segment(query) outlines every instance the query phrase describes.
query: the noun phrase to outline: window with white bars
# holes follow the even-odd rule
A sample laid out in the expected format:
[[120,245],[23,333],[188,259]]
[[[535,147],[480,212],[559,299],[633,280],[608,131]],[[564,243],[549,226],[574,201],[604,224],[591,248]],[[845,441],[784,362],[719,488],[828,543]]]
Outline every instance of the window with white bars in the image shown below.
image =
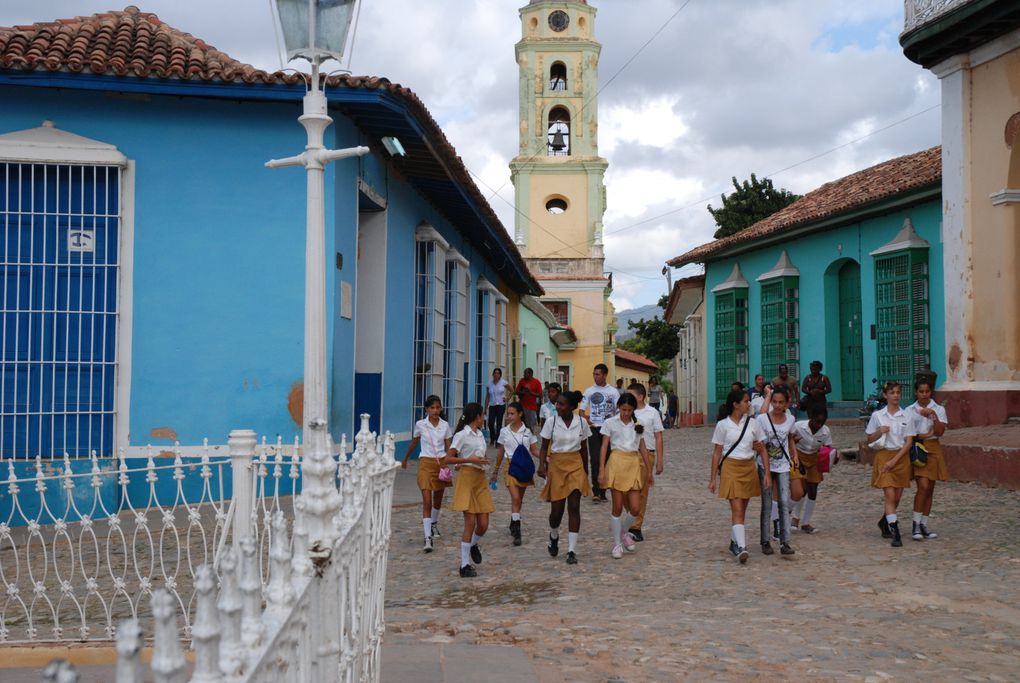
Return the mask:
[[469,320],[468,295],[470,288],[470,275],[467,261],[452,248],[447,254],[446,271],[446,329],[445,338],[446,360],[446,375],[444,379],[443,403],[448,419],[456,419],[462,412],[467,371],[468,325]]
[[117,166],[36,163],[0,163],[0,224],[4,233],[0,254],[3,266],[3,287],[0,297],[2,336],[0,355],[0,458],[70,456],[111,455],[115,448],[118,310],[121,210],[121,172]]
[[496,337],[497,331],[495,297],[496,289],[481,275],[478,280],[476,313],[475,342],[476,384],[475,400],[484,405],[486,384],[490,381],[492,373],[496,366]]
[[[496,366],[502,368],[505,375],[509,374],[511,378],[516,377],[514,368],[511,369],[509,351],[508,302],[507,298],[497,291],[495,294],[496,302],[497,338],[496,336],[497,349]],[[509,377],[507,381],[512,381]]]
[[416,251],[415,326],[414,347],[413,422],[424,416],[425,399],[431,395],[443,396],[443,386],[445,358],[445,335],[446,271],[445,254],[447,245],[436,240],[426,238],[419,232]]

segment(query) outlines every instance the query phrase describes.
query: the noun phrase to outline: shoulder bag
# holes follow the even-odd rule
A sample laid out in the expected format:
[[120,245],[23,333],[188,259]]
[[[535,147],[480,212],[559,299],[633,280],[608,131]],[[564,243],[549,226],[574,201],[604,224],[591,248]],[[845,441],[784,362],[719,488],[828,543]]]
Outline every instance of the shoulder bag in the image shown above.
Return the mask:
[[[437,476],[440,482],[447,483],[451,483],[453,480],[452,470],[446,465],[441,465]],[[436,446],[431,429],[426,428],[429,440],[434,452],[441,452]],[[441,461],[441,458],[437,458],[437,461]]]
[[[721,459],[717,468],[717,472],[721,474],[721,471],[723,463],[741,442],[745,434],[750,422],[753,418],[749,416],[745,418],[743,427],[738,438],[730,448],[726,452]],[[728,417],[723,419],[729,419]]]

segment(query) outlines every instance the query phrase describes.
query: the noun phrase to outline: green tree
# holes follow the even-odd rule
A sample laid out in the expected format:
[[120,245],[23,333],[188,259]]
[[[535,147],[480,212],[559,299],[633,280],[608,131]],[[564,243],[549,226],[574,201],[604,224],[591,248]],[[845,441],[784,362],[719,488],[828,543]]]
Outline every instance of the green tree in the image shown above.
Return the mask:
[[679,341],[678,336],[679,326],[668,324],[657,316],[650,320],[628,321],[628,328],[636,331],[635,336],[620,344],[621,348],[640,354],[656,362],[667,361],[675,357],[679,350]]
[[719,227],[713,236],[717,239],[737,233],[780,210],[797,200],[801,197],[784,189],[775,189],[771,179],[760,180],[752,173],[749,180],[740,184],[734,175],[732,181],[735,191],[728,195],[721,195],[722,207],[715,209],[710,204],[707,208]]

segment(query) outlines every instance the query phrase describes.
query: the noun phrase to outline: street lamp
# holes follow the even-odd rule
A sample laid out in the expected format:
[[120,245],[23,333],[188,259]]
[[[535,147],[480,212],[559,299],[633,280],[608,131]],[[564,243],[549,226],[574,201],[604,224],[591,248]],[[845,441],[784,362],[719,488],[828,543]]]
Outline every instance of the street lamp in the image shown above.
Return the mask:
[[305,311],[302,491],[301,496],[310,544],[321,552],[332,547],[333,535],[330,522],[338,510],[340,501],[336,485],[336,467],[330,447],[328,421],[326,332],[324,170],[328,162],[368,154],[369,148],[364,146],[335,150],[325,148],[323,142],[325,129],[333,122],[327,113],[327,101],[319,75],[320,61],[328,59],[341,60],[357,0],[276,0],[276,9],[284,37],[288,59],[302,58],[311,62],[311,77],[308,90],[303,99],[303,114],[298,119],[307,132],[307,144],[304,152],[299,155],[267,162],[266,167],[303,166],[307,173]]

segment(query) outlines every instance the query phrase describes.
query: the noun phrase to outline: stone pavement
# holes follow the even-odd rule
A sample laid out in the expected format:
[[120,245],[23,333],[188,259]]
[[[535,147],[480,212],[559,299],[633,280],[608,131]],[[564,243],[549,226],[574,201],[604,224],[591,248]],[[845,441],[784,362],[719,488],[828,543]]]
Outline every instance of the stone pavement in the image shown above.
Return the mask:
[[[747,533],[752,558],[741,567],[727,551],[729,528],[727,505],[707,491],[711,430],[705,427],[669,431],[666,436],[666,471],[653,490],[645,541],[620,561],[609,557],[609,506],[583,501],[579,564],[572,567],[545,552],[547,507],[529,490],[523,510],[524,545],[514,548],[508,535],[509,497],[501,486],[477,579],[458,577],[460,516],[445,510],[439,522],[444,535],[431,556],[421,553],[420,512],[411,489],[394,512],[387,598],[387,642],[415,640],[473,666],[471,679],[485,680],[494,669],[471,649],[453,650],[454,645],[516,645],[531,656],[536,678],[515,678],[522,681],[672,681],[688,678],[736,679],[751,676],[833,680],[1016,680],[1020,648],[1020,539],[1015,528],[1020,515],[1020,497],[1014,492],[955,482],[938,484],[931,524],[941,538],[892,549],[875,526],[882,511],[880,493],[870,488],[870,467],[842,461],[822,484],[813,523],[821,531],[813,535],[794,533],[794,557],[762,556],[757,546],[756,502],[752,500]],[[837,446],[855,446],[862,431],[856,427],[835,427]],[[906,492],[899,510],[908,527],[913,492]],[[398,478],[405,489],[410,471]]]

